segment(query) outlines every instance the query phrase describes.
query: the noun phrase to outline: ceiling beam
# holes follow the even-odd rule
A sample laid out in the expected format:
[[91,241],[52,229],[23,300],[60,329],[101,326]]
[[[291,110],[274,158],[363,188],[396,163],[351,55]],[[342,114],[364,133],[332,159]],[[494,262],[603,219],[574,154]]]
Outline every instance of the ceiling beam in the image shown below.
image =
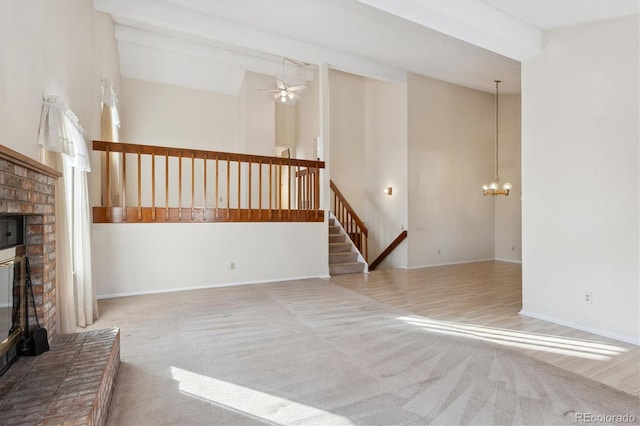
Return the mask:
[[94,5],[97,10],[111,14],[115,21],[141,29],[178,37],[195,38],[202,43],[214,43],[219,47],[229,47],[232,51],[236,47],[283,57],[287,57],[313,64],[327,63],[331,68],[376,79],[398,83],[406,83],[406,71],[363,57],[349,54],[278,35],[203,14],[167,3],[149,0],[94,0]]
[[[283,79],[283,60],[277,57],[266,58],[238,52],[154,32],[147,31],[116,24],[115,29],[116,41],[135,44],[151,48],[159,49],[191,56],[218,63],[222,63],[258,73],[272,76],[278,79]],[[285,72],[286,82],[291,85],[300,85],[312,80],[314,76],[313,71],[308,68],[302,68],[287,62]]]
[[540,52],[542,44],[542,31],[535,27],[513,17],[478,0],[357,0],[362,3],[447,35],[518,61],[523,60],[536,55]]

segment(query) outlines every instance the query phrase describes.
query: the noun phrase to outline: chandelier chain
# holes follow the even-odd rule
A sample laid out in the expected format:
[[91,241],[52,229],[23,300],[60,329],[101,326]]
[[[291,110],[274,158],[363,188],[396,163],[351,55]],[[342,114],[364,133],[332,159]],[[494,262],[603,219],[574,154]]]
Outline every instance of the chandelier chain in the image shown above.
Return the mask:
[[498,84],[500,83],[499,79],[494,82],[496,83],[495,110],[495,173],[496,183],[499,183],[499,178],[500,180],[499,173],[498,150],[499,138],[498,115]]

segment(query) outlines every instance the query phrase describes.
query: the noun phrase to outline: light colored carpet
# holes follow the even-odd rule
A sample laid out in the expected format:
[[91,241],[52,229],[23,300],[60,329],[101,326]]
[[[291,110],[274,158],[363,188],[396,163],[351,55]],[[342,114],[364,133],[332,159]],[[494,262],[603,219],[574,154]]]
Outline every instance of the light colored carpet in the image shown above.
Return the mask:
[[640,414],[637,398],[493,344],[434,332],[420,325],[424,319],[319,279],[281,283],[225,288],[105,300],[100,302],[102,317],[93,327],[121,326],[122,338],[122,362],[108,419],[110,425],[188,424],[193,425],[281,424],[325,425],[356,424],[366,425],[417,424],[576,424],[576,412],[597,415],[633,415],[637,424]]

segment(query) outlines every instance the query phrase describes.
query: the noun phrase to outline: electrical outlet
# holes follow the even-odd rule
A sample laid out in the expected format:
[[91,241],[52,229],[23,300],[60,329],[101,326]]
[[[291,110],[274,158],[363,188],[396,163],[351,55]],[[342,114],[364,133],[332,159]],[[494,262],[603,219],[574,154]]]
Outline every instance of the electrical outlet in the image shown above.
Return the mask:
[[439,249],[437,249],[437,254],[440,254],[441,252],[441,250]]
[[513,247],[511,249],[513,253],[515,250],[515,246],[511,246]]
[[231,270],[235,270],[235,262],[230,262],[230,268]]
[[592,304],[592,293],[590,292],[585,291],[584,294],[584,302],[588,304]]

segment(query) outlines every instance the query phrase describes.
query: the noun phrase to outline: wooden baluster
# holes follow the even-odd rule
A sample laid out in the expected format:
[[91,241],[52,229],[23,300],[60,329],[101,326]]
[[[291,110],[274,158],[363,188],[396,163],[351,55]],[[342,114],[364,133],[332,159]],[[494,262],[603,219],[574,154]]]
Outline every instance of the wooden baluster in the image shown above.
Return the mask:
[[155,159],[155,150],[152,150],[152,158],[151,156],[152,164],[152,217],[152,221],[156,221],[156,182]]
[[273,190],[272,173],[272,160],[269,160],[269,218],[271,221],[273,212],[272,209],[272,203],[273,193],[272,195]]
[[252,189],[252,163],[251,158],[248,163],[248,218],[250,221],[251,217]]
[[[308,172],[307,175],[307,180],[306,178],[307,184],[307,210],[310,210],[311,208],[311,176]],[[307,171],[310,171],[308,168]]]
[[260,159],[259,162],[259,214],[258,216],[260,220],[262,217],[262,189],[263,191],[262,184],[262,168],[263,170],[262,163],[262,159]]
[[240,160],[238,160],[238,178],[237,199],[237,220],[240,221],[241,219],[241,174],[242,164]]
[[229,210],[230,204],[230,160],[228,159],[226,160],[227,164],[227,177],[226,194],[227,204],[226,208],[227,214],[227,219],[230,219],[230,208]]
[[178,203],[178,220],[182,221],[182,194],[183,186],[182,184],[183,180],[182,171],[183,163],[182,165],[183,154],[181,151],[178,156],[179,165],[178,169],[179,179],[179,190],[178,194],[179,198]]
[[110,148],[107,144],[106,151],[106,163],[105,161],[106,175],[105,177],[106,181],[106,204],[105,202],[106,208],[106,216],[107,222],[111,222],[111,191],[110,168],[110,155],[111,157]]
[[315,180],[314,189],[314,195],[315,193],[314,201],[315,215],[316,219],[318,218],[320,209],[320,190],[319,192],[320,184],[320,176],[319,169],[317,168],[315,169],[314,170],[314,182]]
[[216,156],[215,161],[215,167],[216,171],[215,178],[215,220],[219,220],[219,211],[218,213],[219,205],[218,203],[219,199],[219,158],[220,157]]
[[169,221],[170,216],[169,211],[169,158],[168,154],[169,155],[168,151],[166,151],[165,158],[165,221]]
[[302,203],[301,196],[301,185],[300,185],[302,178],[300,171],[300,165],[297,165],[296,181],[295,179],[297,190],[297,205],[298,215],[300,212]]
[[203,162],[203,221],[207,221],[207,167],[207,163],[208,155],[204,153]]
[[282,202],[281,198],[282,198],[281,194],[282,190],[282,163],[280,159],[278,162],[279,167],[278,186],[277,196],[278,196],[277,200],[278,210],[278,216],[279,220],[282,220]]
[[142,221],[141,194],[141,174],[142,176],[141,169],[141,153],[140,150],[137,154],[137,182],[138,186],[137,191],[138,200],[137,211],[137,217],[138,221]]
[[126,203],[127,205],[126,194],[127,181],[126,178],[126,150],[123,146],[122,157],[122,186],[123,190],[122,191],[123,195],[122,200],[122,219],[125,223],[127,220],[127,210]]
[[195,154],[191,152],[191,208],[191,220],[195,220],[195,209],[194,211],[195,205]]
[[368,235],[365,234],[364,239],[365,237],[365,253],[364,255],[365,261],[368,261]]
[[288,172],[287,189],[288,201],[287,205],[288,209],[287,214],[288,219],[292,218],[291,217],[291,208],[292,210],[291,203],[291,182],[292,178],[291,173],[291,162],[292,161],[288,160]]

